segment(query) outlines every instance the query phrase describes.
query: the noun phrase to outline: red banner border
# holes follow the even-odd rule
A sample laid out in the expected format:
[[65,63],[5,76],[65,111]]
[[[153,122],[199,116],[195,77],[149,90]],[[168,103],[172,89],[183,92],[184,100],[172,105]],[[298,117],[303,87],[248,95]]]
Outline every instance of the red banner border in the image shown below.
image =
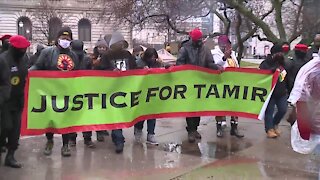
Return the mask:
[[26,126],[26,121],[23,121],[23,126],[26,127],[21,129],[21,134],[22,136],[33,135],[40,135],[49,132],[57,134],[64,134],[72,132],[79,132],[92,131],[107,130],[118,129],[129,128],[135,125],[137,122],[149,119],[167,118],[184,117],[210,116],[239,116],[254,119],[258,119],[258,115],[257,114],[245,113],[241,112],[221,111],[204,111],[202,112],[182,112],[170,113],[156,114],[141,116],[132,121],[128,123],[107,124],[97,125],[75,126],[66,128],[62,128],[56,129],[58,128],[38,129],[27,129]]
[[[148,115],[142,116],[137,118],[129,123],[106,124],[104,125],[80,126],[76,126],[67,128],[57,129],[52,128],[37,130],[39,129],[27,129],[27,125],[28,95],[29,97],[28,91],[30,83],[30,77],[41,78],[71,78],[85,76],[117,77],[130,76],[136,75],[159,74],[163,74],[171,72],[175,72],[187,70],[192,70],[201,71],[213,74],[220,74],[224,72],[241,72],[259,74],[272,74],[272,72],[268,70],[263,70],[251,68],[227,68],[223,71],[219,71],[191,65],[184,65],[182,66],[174,66],[167,69],[159,68],[139,70],[117,71],[100,71],[98,70],[94,71],[90,70],[78,71],[63,72],[59,71],[50,71],[50,73],[47,71],[33,71],[29,72],[25,87],[25,96],[24,107],[22,115],[21,132],[21,136],[32,135],[40,135],[49,132],[61,134],[72,132],[86,131],[86,129],[95,130],[102,130],[115,129],[128,128],[139,122],[147,119],[158,118],[187,117],[202,116],[226,116],[224,115],[247,117],[247,118],[258,119],[258,115],[254,114],[239,112],[217,111],[195,112],[182,112],[168,113]],[[273,76],[272,88],[276,84],[279,73],[274,73]]]

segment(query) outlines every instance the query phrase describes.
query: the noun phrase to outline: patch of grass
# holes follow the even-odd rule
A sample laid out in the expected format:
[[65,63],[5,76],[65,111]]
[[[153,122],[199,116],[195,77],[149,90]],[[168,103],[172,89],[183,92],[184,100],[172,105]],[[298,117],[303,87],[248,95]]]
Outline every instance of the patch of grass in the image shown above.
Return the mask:
[[241,61],[240,63],[240,67],[253,68],[258,68],[259,66],[259,64],[252,63],[244,61]]

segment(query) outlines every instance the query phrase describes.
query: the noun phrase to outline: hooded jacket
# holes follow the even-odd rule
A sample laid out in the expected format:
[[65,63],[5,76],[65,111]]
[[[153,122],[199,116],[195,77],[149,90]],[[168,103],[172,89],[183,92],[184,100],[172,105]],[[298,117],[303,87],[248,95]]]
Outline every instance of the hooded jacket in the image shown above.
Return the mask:
[[109,44],[111,49],[109,49],[106,53],[102,55],[102,60],[99,66],[98,66],[94,69],[101,70],[111,70],[118,69],[122,71],[133,69],[136,69],[137,67],[136,63],[135,58],[130,52],[124,49],[115,49],[111,46],[119,42],[123,41],[126,47],[127,43],[124,39],[124,38],[121,33],[115,32],[117,33],[113,33]]
[[74,40],[71,45],[73,52],[77,55],[80,65],[79,69],[84,70],[91,70],[92,68],[92,62],[90,57],[83,51],[84,43],[82,41],[78,40]]
[[211,53],[210,50],[203,45],[199,47],[196,47],[192,45],[192,40],[189,40],[188,42],[184,44],[182,48],[180,49],[177,60],[176,65],[182,65],[189,64],[203,67],[217,70],[219,69],[217,65],[216,65],[214,61]]
[[42,45],[40,44],[37,45],[37,50],[35,54],[30,57],[30,62],[29,60],[28,66],[29,68],[34,65],[37,61],[37,60],[40,55],[42,50],[46,48]]
[[280,69],[280,73],[285,75],[284,79],[279,78],[276,85],[272,95],[272,98],[277,98],[288,95],[287,94],[287,90],[289,87],[288,78],[287,74],[288,70],[286,66],[282,66],[277,63],[272,59],[272,55],[270,53],[265,60],[260,64],[259,68],[261,69],[270,70],[273,72],[274,72],[278,69]]

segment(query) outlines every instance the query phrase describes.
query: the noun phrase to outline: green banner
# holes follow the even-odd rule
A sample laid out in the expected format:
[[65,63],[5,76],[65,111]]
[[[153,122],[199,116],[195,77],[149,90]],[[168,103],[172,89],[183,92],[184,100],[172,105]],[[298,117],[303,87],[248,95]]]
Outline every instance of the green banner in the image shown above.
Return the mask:
[[119,72],[101,71],[76,71],[68,72],[34,71],[29,73],[25,93],[25,103],[22,127],[22,135],[35,135],[47,132],[60,133],[124,128],[132,126],[139,121],[152,118],[177,117],[215,115],[232,115],[258,119],[277,79],[278,74],[273,74],[268,71],[253,69],[231,68],[221,72],[188,65],[174,67],[167,69],[158,69],[136,70]]

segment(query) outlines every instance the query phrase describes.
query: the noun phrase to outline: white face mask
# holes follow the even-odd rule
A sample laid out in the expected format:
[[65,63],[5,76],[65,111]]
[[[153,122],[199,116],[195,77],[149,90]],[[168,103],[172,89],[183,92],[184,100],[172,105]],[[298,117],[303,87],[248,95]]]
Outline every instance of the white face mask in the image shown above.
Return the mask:
[[58,43],[62,48],[66,49],[70,47],[70,45],[71,41],[62,39],[60,39],[59,38]]

